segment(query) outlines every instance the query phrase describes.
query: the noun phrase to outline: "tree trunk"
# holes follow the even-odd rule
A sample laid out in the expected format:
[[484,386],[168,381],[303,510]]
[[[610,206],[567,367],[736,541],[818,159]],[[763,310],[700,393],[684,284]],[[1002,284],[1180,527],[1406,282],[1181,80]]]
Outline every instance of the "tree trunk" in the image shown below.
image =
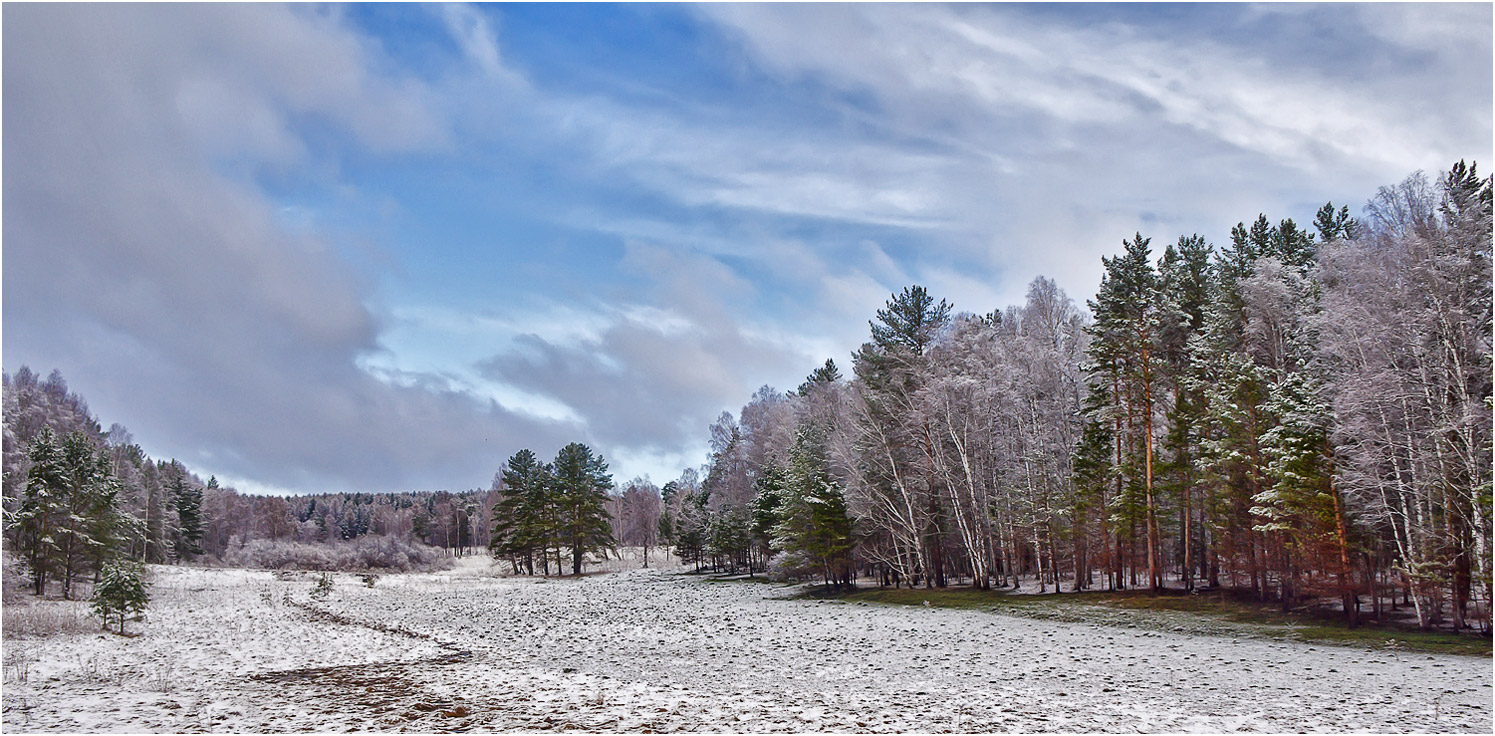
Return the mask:
[[1152,467],[1153,445],[1153,408],[1151,395],[1152,385],[1149,358],[1149,352],[1145,347],[1142,351],[1143,405],[1142,404],[1144,433],[1145,457],[1146,522],[1148,575],[1152,592],[1156,593],[1161,590],[1161,577],[1159,571],[1157,557],[1158,533],[1153,495],[1153,471]]
[[1334,507],[1339,564],[1338,575],[1341,591],[1342,602],[1349,627],[1354,628],[1358,626],[1358,599],[1351,581],[1352,570],[1348,551],[1347,530],[1340,497],[1331,470],[1330,483],[1330,494]]

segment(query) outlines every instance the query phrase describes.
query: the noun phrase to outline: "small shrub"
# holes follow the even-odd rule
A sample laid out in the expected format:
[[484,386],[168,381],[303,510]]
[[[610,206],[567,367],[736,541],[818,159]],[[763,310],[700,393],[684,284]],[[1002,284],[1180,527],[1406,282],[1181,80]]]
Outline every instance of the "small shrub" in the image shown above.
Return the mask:
[[325,600],[332,591],[334,586],[330,573],[323,573],[317,580],[311,593],[312,597],[321,600]]
[[30,665],[36,660],[31,651],[24,647],[11,647],[6,648],[4,658],[4,681],[16,684],[24,684],[29,680]]

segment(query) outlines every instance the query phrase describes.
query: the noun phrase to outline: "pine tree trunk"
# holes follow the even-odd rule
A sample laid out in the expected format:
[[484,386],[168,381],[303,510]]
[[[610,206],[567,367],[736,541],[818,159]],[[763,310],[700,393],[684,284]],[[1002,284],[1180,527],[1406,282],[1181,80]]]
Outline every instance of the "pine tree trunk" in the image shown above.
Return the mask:
[[1144,347],[1142,353],[1143,405],[1142,403],[1145,453],[1145,467],[1147,556],[1148,572],[1151,591],[1157,593],[1161,588],[1161,578],[1158,567],[1157,553],[1158,533],[1153,495],[1153,408],[1151,392],[1152,384],[1148,349]]

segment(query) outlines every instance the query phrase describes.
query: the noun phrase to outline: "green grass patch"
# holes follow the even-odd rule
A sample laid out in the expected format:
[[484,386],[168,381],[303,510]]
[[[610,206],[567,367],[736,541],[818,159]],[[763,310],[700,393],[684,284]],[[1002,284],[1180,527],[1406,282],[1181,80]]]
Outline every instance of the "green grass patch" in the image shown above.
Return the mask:
[[[750,576],[746,573],[733,574],[717,573],[710,573],[703,578],[705,581],[715,583],[758,583],[762,584],[775,583],[764,574],[760,573]],[[784,585],[782,582],[777,584]]]
[[[1096,623],[1233,636],[1248,636],[1407,652],[1492,656],[1491,637],[1471,633],[1427,632],[1403,626],[1364,624],[1351,630],[1336,612],[1308,607],[1284,613],[1277,603],[1254,601],[1234,591],[1218,590],[1189,595],[1174,591],[1157,595],[1145,590],[1030,595],[962,588],[929,589],[885,588],[835,589],[822,586],[808,589],[798,597],[806,599],[979,610],[1034,618]],[[1183,614],[1177,617],[1168,617],[1167,612]]]

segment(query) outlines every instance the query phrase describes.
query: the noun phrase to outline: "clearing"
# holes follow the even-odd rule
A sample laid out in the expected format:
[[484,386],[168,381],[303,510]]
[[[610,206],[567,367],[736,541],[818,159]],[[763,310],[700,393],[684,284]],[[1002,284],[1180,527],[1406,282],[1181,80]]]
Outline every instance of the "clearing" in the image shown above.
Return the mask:
[[[156,567],[150,616],[128,639],[93,630],[5,640],[4,731],[541,731],[1002,731],[1492,732],[1492,667],[1487,657],[1421,654],[1098,623],[1014,617],[986,611],[804,599],[799,586],[722,582],[655,568],[563,579],[504,578],[479,557],[450,572],[380,576],[371,588],[355,574],[334,574],[331,593],[313,597],[318,574]],[[81,605],[48,601],[28,605],[57,608]]]

